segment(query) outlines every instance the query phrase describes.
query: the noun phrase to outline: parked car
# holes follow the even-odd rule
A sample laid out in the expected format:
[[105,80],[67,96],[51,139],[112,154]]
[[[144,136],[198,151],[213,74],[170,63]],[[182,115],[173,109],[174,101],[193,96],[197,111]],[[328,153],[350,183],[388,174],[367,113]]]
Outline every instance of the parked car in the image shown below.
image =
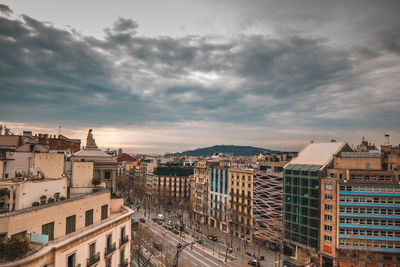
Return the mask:
[[251,260],[247,263],[252,266],[256,266],[259,267],[260,265],[260,263],[255,259]]
[[209,234],[208,237],[208,239],[214,241],[218,241],[218,239],[217,235],[213,234]]
[[158,220],[163,221],[164,219],[164,218],[163,214],[158,214],[157,217]]
[[176,230],[178,229],[172,228],[172,232],[176,234],[180,234],[180,231]]
[[157,222],[159,220],[157,218],[153,218],[151,219],[153,222]]
[[171,226],[167,225],[166,228],[168,230],[172,230],[174,228]]
[[145,223],[147,221],[143,218],[141,218],[138,220],[142,223]]
[[158,226],[159,225],[162,225],[163,224],[162,221],[158,220],[160,221],[157,221]]

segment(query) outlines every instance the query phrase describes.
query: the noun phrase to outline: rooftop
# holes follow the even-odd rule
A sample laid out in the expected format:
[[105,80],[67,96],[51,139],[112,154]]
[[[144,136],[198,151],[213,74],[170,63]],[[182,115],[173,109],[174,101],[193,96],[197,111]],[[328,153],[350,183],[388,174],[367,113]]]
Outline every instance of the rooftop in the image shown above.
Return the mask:
[[379,158],[381,157],[381,153],[379,152],[341,152],[340,155],[341,157],[348,158]]
[[332,159],[333,155],[338,153],[344,147],[346,143],[342,142],[332,142],[330,143],[311,143],[304,148],[303,150],[299,152],[298,156],[290,161],[290,164],[301,164],[320,165],[324,165],[328,164],[331,159]]

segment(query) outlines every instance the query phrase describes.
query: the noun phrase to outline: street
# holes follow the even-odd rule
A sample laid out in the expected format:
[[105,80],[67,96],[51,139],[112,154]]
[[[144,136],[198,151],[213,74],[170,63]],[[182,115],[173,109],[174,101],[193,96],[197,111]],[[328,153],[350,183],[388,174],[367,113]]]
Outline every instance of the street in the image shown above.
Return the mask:
[[[254,258],[245,254],[244,245],[239,243],[244,241],[234,238],[232,242],[233,246],[233,253],[229,255],[227,264],[225,261],[225,253],[219,254],[198,244],[192,245],[192,251],[190,245],[184,249],[179,259],[179,266],[249,266],[247,262]],[[173,259],[176,252],[176,247],[178,243],[185,244],[194,240],[192,236],[203,240],[207,240],[206,235],[195,232],[189,228],[186,227],[185,231],[191,234],[186,234],[185,238],[181,238],[179,235],[175,234],[147,218],[146,219],[146,223],[140,223],[141,227],[146,227],[159,237],[165,245],[165,251],[156,256],[162,259],[167,254]],[[260,267],[277,267],[282,259],[278,254],[272,251],[264,249],[262,251],[250,246],[247,246],[247,252],[251,252],[251,254],[261,255],[265,257],[265,260],[260,262]],[[226,251],[226,245],[224,244],[226,236],[225,233],[222,233],[213,229],[213,233],[216,233],[220,239],[219,241],[214,243],[217,249],[214,251]],[[135,213],[133,217],[136,221],[140,218],[144,218],[144,212],[140,211]],[[185,218],[184,217],[185,225],[189,225]]]
[[[210,255],[199,248],[195,245],[193,245],[192,250],[190,245],[184,249],[179,258],[180,266],[205,266],[209,267],[216,266],[231,266],[224,263],[222,258],[222,256],[220,260],[214,256]],[[150,230],[155,234],[160,237],[162,241],[165,245],[165,249],[163,252],[155,256],[161,257],[165,257],[166,254],[170,256],[173,259],[176,253],[176,247],[178,243],[184,244],[188,243],[188,241],[169,231],[157,224],[150,220],[146,220],[146,223],[141,223],[141,227],[146,227]],[[143,216],[141,212],[137,212],[133,217],[137,220]]]

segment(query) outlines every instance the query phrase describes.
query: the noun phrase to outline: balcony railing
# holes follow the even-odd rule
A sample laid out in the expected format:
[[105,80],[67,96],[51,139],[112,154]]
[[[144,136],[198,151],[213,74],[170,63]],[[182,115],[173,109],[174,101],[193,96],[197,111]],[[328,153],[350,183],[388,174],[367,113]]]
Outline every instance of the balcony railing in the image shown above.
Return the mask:
[[96,263],[100,261],[100,252],[96,253],[96,254],[92,256],[87,259],[87,267],[91,267],[92,266]]
[[121,246],[128,242],[129,240],[129,236],[126,235],[124,236],[120,239],[120,246]]
[[127,267],[128,265],[128,260],[126,259],[122,261],[119,265],[119,267]]
[[108,256],[109,255],[114,251],[116,250],[116,243],[111,244],[110,246],[105,248],[104,256]]

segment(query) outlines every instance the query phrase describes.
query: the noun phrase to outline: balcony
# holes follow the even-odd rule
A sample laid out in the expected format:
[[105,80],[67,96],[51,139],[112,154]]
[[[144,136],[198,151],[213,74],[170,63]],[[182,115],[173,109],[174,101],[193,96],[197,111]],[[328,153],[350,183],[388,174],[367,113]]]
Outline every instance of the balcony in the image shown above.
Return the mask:
[[111,244],[109,247],[107,247],[105,248],[104,257],[106,257],[110,255],[110,254],[116,250],[116,243]]
[[120,239],[120,246],[124,245],[125,244],[129,241],[129,236],[126,235],[124,236]]
[[128,260],[126,259],[122,261],[119,265],[119,267],[127,267],[128,265]]
[[96,253],[96,254],[92,256],[87,259],[87,267],[91,267],[92,266],[95,264],[100,261],[100,252]]

